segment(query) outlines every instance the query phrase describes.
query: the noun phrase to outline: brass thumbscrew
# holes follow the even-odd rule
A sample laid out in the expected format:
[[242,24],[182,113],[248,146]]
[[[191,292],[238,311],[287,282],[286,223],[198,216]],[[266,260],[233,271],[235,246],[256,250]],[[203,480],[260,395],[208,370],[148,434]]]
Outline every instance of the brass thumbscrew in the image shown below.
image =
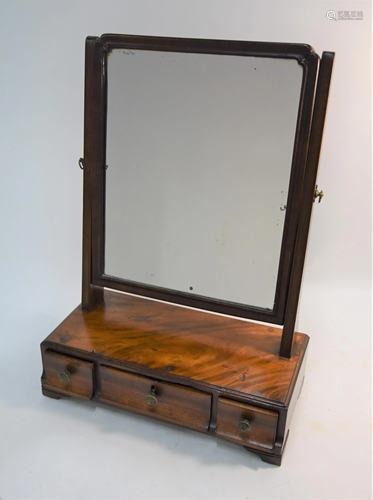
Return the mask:
[[314,197],[314,201],[313,199],[314,203],[316,199],[319,198],[319,201],[318,202],[320,203],[324,195],[324,192],[322,191],[318,191],[318,186],[316,185],[316,186]]

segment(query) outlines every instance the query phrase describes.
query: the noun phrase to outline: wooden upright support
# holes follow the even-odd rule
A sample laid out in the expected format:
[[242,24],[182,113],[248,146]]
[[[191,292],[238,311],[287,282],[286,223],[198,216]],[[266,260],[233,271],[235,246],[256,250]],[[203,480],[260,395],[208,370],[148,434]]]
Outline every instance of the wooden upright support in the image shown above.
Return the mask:
[[315,188],[326,112],[332,71],[334,58],[334,53],[330,52],[323,52],[319,70],[309,147],[308,156],[303,188],[299,221],[291,275],[281,343],[280,352],[280,357],[290,358],[292,353],[293,339],[302,277],[311,216],[314,199]]

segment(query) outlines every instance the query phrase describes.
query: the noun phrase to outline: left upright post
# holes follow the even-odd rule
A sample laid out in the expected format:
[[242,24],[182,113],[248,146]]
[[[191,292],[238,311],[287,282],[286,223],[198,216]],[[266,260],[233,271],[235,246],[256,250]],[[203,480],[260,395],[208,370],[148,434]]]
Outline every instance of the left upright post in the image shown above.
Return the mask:
[[92,284],[92,269],[93,219],[94,187],[95,150],[94,131],[95,127],[94,120],[94,108],[93,104],[94,88],[94,48],[98,38],[96,37],[87,37],[86,41],[85,62],[85,88],[84,111],[84,154],[83,185],[83,243],[82,247],[83,251],[82,278],[82,310],[89,311],[93,309],[103,300],[103,287]]

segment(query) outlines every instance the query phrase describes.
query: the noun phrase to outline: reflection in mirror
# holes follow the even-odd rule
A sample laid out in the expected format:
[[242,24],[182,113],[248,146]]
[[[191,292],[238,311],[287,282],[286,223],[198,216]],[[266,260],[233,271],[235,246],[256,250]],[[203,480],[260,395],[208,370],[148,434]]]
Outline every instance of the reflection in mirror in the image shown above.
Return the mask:
[[108,90],[106,173],[105,258],[105,275],[178,291],[273,310],[302,79],[302,68],[295,60],[219,55],[116,49],[109,54],[107,64]]

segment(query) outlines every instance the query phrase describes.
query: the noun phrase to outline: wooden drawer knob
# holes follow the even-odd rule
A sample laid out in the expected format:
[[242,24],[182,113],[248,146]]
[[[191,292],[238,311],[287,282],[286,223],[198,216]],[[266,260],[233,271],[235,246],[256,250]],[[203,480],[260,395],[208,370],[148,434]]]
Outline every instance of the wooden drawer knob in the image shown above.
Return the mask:
[[151,388],[151,392],[150,394],[145,396],[145,401],[150,405],[155,405],[157,404],[157,400],[155,391],[155,387],[153,385]]
[[70,380],[71,375],[69,371],[67,369],[63,372],[59,372],[57,376],[59,380],[60,380],[65,383],[68,383]]
[[243,432],[249,432],[251,428],[251,426],[248,420],[243,420],[239,422],[238,422],[237,426],[238,430],[242,431]]

